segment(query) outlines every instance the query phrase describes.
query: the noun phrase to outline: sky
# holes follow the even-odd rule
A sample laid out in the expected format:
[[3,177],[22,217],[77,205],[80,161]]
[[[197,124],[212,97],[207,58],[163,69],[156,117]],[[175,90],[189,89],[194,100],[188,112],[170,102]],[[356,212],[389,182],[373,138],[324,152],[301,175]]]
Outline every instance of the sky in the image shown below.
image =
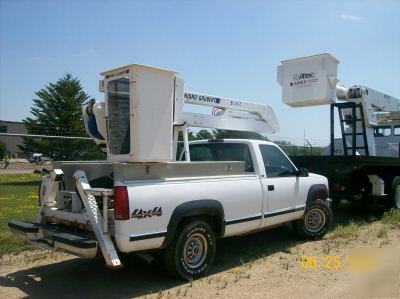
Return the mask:
[[94,1],[62,0],[44,1],[0,0],[0,119],[19,121],[29,116],[35,92],[68,73],[79,78],[86,93],[100,101],[104,97],[98,90],[99,72],[133,63],[146,64],[178,71],[180,76],[184,78],[186,90],[268,104],[273,107],[281,126],[281,131],[274,136],[294,141],[303,140],[304,136],[314,144],[326,143],[329,138],[329,105],[294,109],[283,104],[281,98],[281,88],[276,79],[276,69],[282,60],[328,52],[340,60],[338,75],[341,84],[346,86],[361,84],[400,98],[400,1],[158,1]]

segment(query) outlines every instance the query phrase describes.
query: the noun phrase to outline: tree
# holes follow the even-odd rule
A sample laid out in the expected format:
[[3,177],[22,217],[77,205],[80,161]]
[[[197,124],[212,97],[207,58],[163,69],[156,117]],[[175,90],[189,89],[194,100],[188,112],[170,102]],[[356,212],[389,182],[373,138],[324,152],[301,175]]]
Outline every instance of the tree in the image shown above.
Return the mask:
[[213,133],[207,130],[203,129],[198,132],[197,131],[196,138],[197,139],[202,140],[202,139],[206,140],[210,139],[214,139],[214,137]]
[[0,140],[0,160],[2,160],[5,156],[7,153],[7,148],[6,143]]
[[[79,80],[70,74],[66,74],[55,83],[50,83],[46,86],[35,93],[37,98],[32,100],[34,103],[31,109],[31,113],[33,117],[29,117],[23,120],[29,134],[34,134],[60,136],[78,136],[87,137],[85,130],[81,111],[81,107],[89,101],[89,97],[83,90]],[[104,156],[92,140],[67,139],[59,138],[34,138],[30,137],[24,139],[23,143],[19,146],[21,150],[28,154],[35,153],[40,153],[54,160],[74,160],[103,158]]]
[[236,139],[247,139],[264,140],[268,140],[266,137],[260,134],[255,132],[241,131],[228,130],[214,129],[212,133],[215,139],[229,139],[227,138]]

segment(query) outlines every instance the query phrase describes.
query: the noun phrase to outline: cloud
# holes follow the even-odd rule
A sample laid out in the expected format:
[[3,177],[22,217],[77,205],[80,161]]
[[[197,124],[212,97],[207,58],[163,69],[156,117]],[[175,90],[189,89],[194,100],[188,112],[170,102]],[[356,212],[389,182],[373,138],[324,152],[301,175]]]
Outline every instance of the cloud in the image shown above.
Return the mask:
[[344,20],[355,21],[359,21],[363,18],[353,15],[346,14],[342,14],[341,13],[340,18]]

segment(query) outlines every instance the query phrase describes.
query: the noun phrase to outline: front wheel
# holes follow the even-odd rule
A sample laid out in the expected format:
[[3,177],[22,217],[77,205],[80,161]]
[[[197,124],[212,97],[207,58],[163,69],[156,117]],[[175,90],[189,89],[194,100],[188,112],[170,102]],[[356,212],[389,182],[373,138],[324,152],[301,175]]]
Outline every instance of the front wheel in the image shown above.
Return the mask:
[[214,233],[210,227],[205,221],[198,220],[189,223],[181,227],[173,241],[166,249],[164,256],[164,262],[167,269],[172,275],[187,280],[195,279],[204,275],[205,275],[210,268],[214,260],[216,249],[216,242]]
[[392,199],[393,205],[396,209],[400,209],[400,177],[395,177],[392,184]]
[[332,211],[327,202],[322,200],[318,199],[307,205],[303,218],[297,220],[292,223],[294,230],[297,234],[303,238],[314,239],[321,239],[327,232],[331,226],[333,221],[333,216]]

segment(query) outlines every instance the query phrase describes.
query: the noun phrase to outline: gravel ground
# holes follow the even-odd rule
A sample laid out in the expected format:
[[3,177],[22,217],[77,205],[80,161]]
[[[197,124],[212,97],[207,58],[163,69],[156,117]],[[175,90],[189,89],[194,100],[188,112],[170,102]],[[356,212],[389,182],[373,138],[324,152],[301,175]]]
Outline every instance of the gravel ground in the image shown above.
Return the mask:
[[[102,259],[90,260],[76,258],[67,254],[50,252],[42,250],[24,252],[17,255],[5,255],[0,260],[0,298],[129,298],[141,296],[152,298],[170,297],[217,298],[343,298],[400,298],[400,232],[398,228],[377,221],[363,225],[358,232],[343,238],[330,233],[322,241],[303,241],[296,239],[288,226],[281,227],[250,235],[219,240],[215,264],[211,272],[207,277],[188,283],[171,278],[160,264],[150,265],[134,255],[125,256],[123,260],[125,267],[119,270],[111,270],[104,267],[104,263]],[[302,256],[311,258],[315,256],[322,264],[318,269],[305,269],[306,264],[302,264]],[[327,269],[327,263],[324,259],[325,255],[333,259],[336,255],[343,265],[338,269]],[[351,257],[351,268],[345,261],[347,255]],[[354,257],[358,257],[357,264]]]

